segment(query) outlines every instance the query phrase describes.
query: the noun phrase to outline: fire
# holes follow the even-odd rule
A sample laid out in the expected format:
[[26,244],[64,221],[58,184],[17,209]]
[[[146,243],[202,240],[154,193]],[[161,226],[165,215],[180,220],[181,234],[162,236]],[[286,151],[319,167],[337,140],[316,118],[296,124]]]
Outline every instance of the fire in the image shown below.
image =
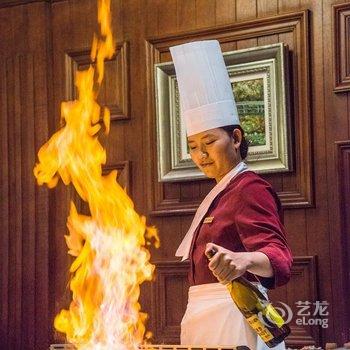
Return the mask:
[[64,127],[54,134],[46,144],[42,146],[38,153],[39,161],[33,170],[39,185],[46,184],[50,188],[55,187],[60,177],[65,185],[72,183],[81,198],[88,203],[91,216],[79,215],[72,201],[67,224],[70,233],[65,236],[69,254],[75,257],[70,269],[72,276],[70,283],[72,300],[68,310],[63,310],[56,316],[54,324],[56,329],[66,334],[67,340],[81,350],[91,350],[136,349],[144,339],[146,314],[140,312],[139,296],[141,283],[152,278],[154,267],[150,262],[150,254],[146,247],[152,242],[159,247],[156,229],[146,226],[145,218],[137,214],[132,201],[116,180],[117,172],[113,171],[106,176],[102,176],[102,165],[106,163],[106,153],[96,136],[101,128],[101,115],[107,134],[109,130],[109,109],[102,109],[96,101],[104,73],[104,59],[113,57],[115,45],[111,29],[110,0],[98,0],[98,18],[101,34],[94,36],[91,52],[91,59],[97,64],[84,71],[77,72],[76,81],[78,92],[78,100],[61,103],[61,116],[65,123]]

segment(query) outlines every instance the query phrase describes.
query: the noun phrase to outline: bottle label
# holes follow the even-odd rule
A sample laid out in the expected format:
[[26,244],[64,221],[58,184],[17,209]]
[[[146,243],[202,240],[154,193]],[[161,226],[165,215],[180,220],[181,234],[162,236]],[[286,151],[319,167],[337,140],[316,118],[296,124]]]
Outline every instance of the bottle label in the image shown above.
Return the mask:
[[247,320],[249,324],[256,332],[261,338],[264,342],[267,342],[273,339],[273,336],[269,330],[263,324],[260,320],[257,315],[255,315],[248,317]]
[[266,312],[265,313],[266,317],[274,323],[280,328],[284,325],[284,321],[283,319],[278,312],[272,305],[273,304],[268,304],[266,308]]

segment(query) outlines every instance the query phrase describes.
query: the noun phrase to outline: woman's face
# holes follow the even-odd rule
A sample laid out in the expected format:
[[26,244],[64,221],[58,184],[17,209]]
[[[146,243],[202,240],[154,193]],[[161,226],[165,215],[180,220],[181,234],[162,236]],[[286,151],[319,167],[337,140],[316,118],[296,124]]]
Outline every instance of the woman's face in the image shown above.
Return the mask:
[[234,167],[241,161],[239,150],[239,147],[241,143],[242,137],[241,131],[238,129],[234,129],[231,136],[224,130],[220,128],[215,128],[188,137],[188,141],[191,157],[195,164],[210,178],[214,178],[218,182]]

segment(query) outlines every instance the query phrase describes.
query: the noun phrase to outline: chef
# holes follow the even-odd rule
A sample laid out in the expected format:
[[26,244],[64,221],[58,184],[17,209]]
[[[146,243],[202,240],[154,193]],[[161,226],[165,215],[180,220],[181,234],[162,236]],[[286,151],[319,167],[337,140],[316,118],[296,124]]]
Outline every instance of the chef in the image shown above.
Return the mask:
[[[230,81],[218,41],[211,40],[194,42],[176,46],[170,48],[175,67],[180,97],[180,109],[187,133],[187,139],[192,160],[209,178],[215,179],[216,184],[199,206],[189,230],[177,250],[176,255],[190,261],[189,279],[190,283],[188,305],[181,323],[181,345],[230,346],[244,345],[252,349],[269,349],[247,322],[232,300],[225,284],[242,275],[257,283],[258,288],[264,293],[269,289],[277,287],[287,283],[290,277],[292,258],[286,239],[285,230],[281,221],[281,204],[270,184],[248,168],[244,161],[247,155],[248,144],[240,124]],[[213,247],[218,251],[209,262],[205,254]],[[280,350],[285,349],[284,341],[274,348]]]

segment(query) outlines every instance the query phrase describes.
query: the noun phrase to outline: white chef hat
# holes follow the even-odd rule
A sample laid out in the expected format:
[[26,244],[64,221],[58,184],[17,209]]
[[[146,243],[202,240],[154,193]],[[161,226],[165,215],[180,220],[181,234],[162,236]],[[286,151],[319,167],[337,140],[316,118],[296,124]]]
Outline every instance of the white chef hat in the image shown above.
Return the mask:
[[230,125],[239,125],[239,119],[230,81],[219,44],[218,40],[210,40],[208,41],[202,41],[192,42],[181,45],[170,47],[170,51],[174,62],[179,90],[181,115],[185,123],[188,137],[189,136],[214,128]]

